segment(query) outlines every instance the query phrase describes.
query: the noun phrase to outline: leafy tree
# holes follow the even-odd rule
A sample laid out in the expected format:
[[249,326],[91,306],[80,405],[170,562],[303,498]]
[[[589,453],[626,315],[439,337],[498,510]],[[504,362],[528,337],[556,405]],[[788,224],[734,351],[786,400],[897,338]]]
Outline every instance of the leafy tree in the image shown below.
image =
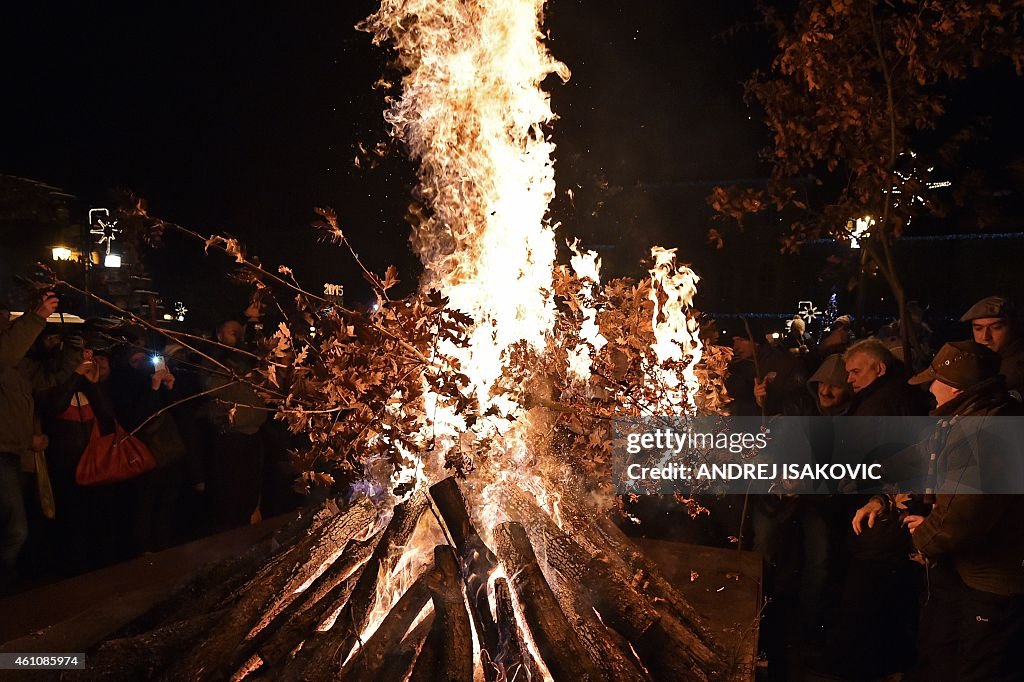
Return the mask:
[[[895,244],[915,215],[941,214],[942,208],[935,185],[943,166],[971,136],[971,130],[946,130],[941,124],[950,104],[951,85],[999,62],[1011,61],[1018,77],[1024,70],[1024,45],[1020,42],[1024,5],[1020,0],[973,2],[954,0],[800,0],[789,13],[761,3],[758,10],[775,37],[776,54],[769,70],[756,72],[744,85],[748,99],[762,107],[772,139],[763,156],[771,166],[771,181],[766,188],[716,187],[708,201],[720,214],[737,219],[774,208],[789,219],[789,232],[782,239],[783,252],[795,252],[803,240],[825,237],[850,239],[858,218],[871,229],[861,239],[861,271],[876,271],[885,279],[898,305],[906,358],[918,344],[908,310],[905,288],[894,255]],[[819,187],[811,193],[799,192],[791,179],[810,175]],[[720,243],[722,233],[713,229],[708,237]]]

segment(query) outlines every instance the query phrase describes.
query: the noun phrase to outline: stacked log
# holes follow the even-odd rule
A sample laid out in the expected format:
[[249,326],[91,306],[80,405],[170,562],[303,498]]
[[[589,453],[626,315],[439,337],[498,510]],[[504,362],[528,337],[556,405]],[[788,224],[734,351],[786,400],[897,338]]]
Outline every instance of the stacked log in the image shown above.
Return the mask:
[[[69,674],[68,679],[258,680],[305,681],[441,680],[471,682],[480,671],[486,680],[628,681],[713,679],[723,668],[721,650],[709,637],[700,617],[609,519],[572,512],[564,530],[519,490],[508,490],[503,504],[513,520],[493,528],[494,550],[482,541],[457,482],[452,477],[396,506],[388,523],[379,531],[378,510],[366,500],[343,509],[329,508],[289,526],[274,543],[256,549],[231,562],[215,566],[90,654],[88,672]],[[432,506],[450,544],[434,546],[433,563],[405,589],[374,630],[370,621],[394,558],[403,553],[428,506]]]

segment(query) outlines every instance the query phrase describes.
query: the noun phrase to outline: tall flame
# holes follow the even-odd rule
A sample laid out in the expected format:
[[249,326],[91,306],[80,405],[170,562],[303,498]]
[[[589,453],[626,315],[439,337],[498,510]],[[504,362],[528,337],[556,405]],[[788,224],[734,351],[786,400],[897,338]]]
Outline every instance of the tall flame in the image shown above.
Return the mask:
[[[687,315],[700,278],[688,267],[676,264],[676,249],[666,249],[656,246],[651,249],[654,266],[649,271],[651,279],[650,299],[653,303],[652,324],[655,342],[651,347],[657,357],[659,366],[655,368],[655,375],[665,389],[665,398],[658,407],[662,411],[669,413],[692,412],[695,408],[695,396],[699,388],[694,366],[701,360],[702,350],[696,319]],[[686,356],[690,356],[687,366],[680,373],[665,367],[666,363],[686,361]]]
[[[464,487],[486,543],[495,524],[505,519],[500,490],[511,485],[527,493],[560,524],[561,499],[541,453],[532,450],[530,435],[544,431],[526,408],[492,389],[503,372],[507,350],[523,341],[542,353],[548,348],[556,317],[553,280],[556,251],[554,230],[546,214],[555,190],[552,144],[544,129],[554,118],[543,82],[552,72],[567,81],[569,70],[547,52],[541,29],[543,0],[382,0],[380,9],[359,26],[374,35],[374,43],[391,43],[404,74],[399,97],[391,99],[385,117],[392,135],[403,142],[418,165],[417,198],[426,210],[424,218],[413,227],[412,245],[424,264],[423,290],[439,289],[455,308],[475,318],[467,348],[441,341],[437,351],[457,360],[480,406],[473,428],[426,386],[424,431],[440,456],[457,449],[472,450],[477,437],[486,436],[492,447]],[[658,378],[671,398],[659,409],[692,410],[696,381],[692,366],[701,355],[694,322],[686,318],[697,278],[690,270],[675,265],[674,251],[654,249],[655,265],[651,271]],[[600,284],[600,261],[595,252],[583,252],[573,242],[571,265],[583,284],[579,344],[569,352],[569,371],[582,382],[591,375],[591,354],[607,344],[597,324],[596,291]],[[371,635],[412,576],[420,570],[438,536],[425,531],[400,552],[400,558],[384,572],[373,615],[362,637]],[[396,477],[422,485],[444,474],[442,457],[426,463],[409,453],[410,466]],[[693,358],[681,378],[667,363],[679,363],[688,356]]]
[[[513,343],[524,340],[541,349],[553,324],[552,269],[556,253],[553,229],[544,216],[555,188],[552,154],[554,147],[542,128],[555,117],[540,83],[552,72],[567,80],[568,68],[551,57],[541,41],[542,0],[384,0],[379,11],[367,19],[362,27],[374,33],[375,42],[391,41],[407,74],[402,81],[402,97],[393,100],[385,116],[393,135],[405,142],[412,158],[419,162],[417,193],[430,215],[413,229],[412,242],[426,269],[420,286],[439,289],[456,307],[477,320],[468,350],[442,349],[460,358],[484,409],[491,405],[490,388],[502,371],[501,354]],[[498,405],[507,413],[512,405]]]

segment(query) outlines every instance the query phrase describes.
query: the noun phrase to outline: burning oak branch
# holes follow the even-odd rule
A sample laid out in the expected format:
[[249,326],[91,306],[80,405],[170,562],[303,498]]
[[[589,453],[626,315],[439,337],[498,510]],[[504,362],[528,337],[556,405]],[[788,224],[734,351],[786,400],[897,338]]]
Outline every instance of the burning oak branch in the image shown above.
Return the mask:
[[[396,301],[387,296],[397,276],[365,274],[379,297],[377,310],[367,314],[328,305],[301,289],[287,268],[268,273],[233,239],[192,235],[233,255],[262,303],[277,309],[286,320],[269,341],[258,382],[285,398],[268,397],[294,432],[309,434],[311,448],[295,455],[308,485],[355,482],[315,512],[304,514],[270,543],[200,575],[179,593],[102,646],[90,662],[95,679],[132,676],[168,679],[378,680],[702,680],[728,677],[730,664],[698,615],[614,523],[610,480],[613,418],[716,412],[725,399],[721,378],[727,358],[717,349],[702,349],[691,305],[698,278],[667,249],[653,248],[649,278],[600,283],[600,259],[572,243],[570,266],[557,264],[555,228],[545,217],[554,188],[549,98],[539,85],[549,74],[570,75],[541,42],[542,3],[537,0],[386,0],[360,27],[394,48],[404,77],[385,117],[420,167],[413,245],[426,266],[419,293]],[[333,241],[349,246],[336,215],[323,210],[321,226]],[[162,229],[178,227],[153,220],[137,205],[135,215]]]

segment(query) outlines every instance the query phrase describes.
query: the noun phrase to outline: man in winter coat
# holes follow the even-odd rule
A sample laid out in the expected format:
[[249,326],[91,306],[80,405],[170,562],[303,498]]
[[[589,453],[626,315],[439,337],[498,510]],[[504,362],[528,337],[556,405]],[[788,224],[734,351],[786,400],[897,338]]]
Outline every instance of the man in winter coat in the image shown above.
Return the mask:
[[1017,391],[1020,396],[1024,390],[1024,338],[1020,338],[1013,302],[1008,298],[1000,296],[991,296],[978,301],[961,317],[961,321],[970,323],[974,341],[989,348],[1000,356],[1000,373],[1003,377],[1008,388]]
[[[928,441],[926,485],[935,502],[927,516],[914,514],[904,517],[920,560],[928,565],[928,594],[922,610],[919,650],[925,680],[1018,680],[1024,667],[1024,536],[1019,528],[1024,521],[1024,496],[1016,494],[1022,487],[1019,439],[1005,436],[1020,422],[1000,421],[1024,414],[1020,404],[1008,391],[999,373],[1001,358],[988,348],[973,342],[957,342],[944,345],[927,369],[910,379],[911,384],[929,384],[938,404],[931,414],[943,418]],[[892,503],[892,499],[874,498],[853,517],[854,531],[859,533],[865,520],[869,524]]]
[[22,490],[21,457],[46,446],[45,436],[35,435],[33,385],[20,366],[27,353],[45,326],[47,317],[56,311],[59,301],[52,292],[47,292],[38,306],[12,322],[6,305],[0,305],[0,362],[0,594],[13,590],[16,579],[17,558],[28,536],[27,521]]
[[906,385],[898,363],[882,343],[875,339],[866,339],[851,346],[844,354],[845,367],[855,395],[847,414],[851,416],[903,416],[924,415],[927,411],[927,400],[923,393]]

